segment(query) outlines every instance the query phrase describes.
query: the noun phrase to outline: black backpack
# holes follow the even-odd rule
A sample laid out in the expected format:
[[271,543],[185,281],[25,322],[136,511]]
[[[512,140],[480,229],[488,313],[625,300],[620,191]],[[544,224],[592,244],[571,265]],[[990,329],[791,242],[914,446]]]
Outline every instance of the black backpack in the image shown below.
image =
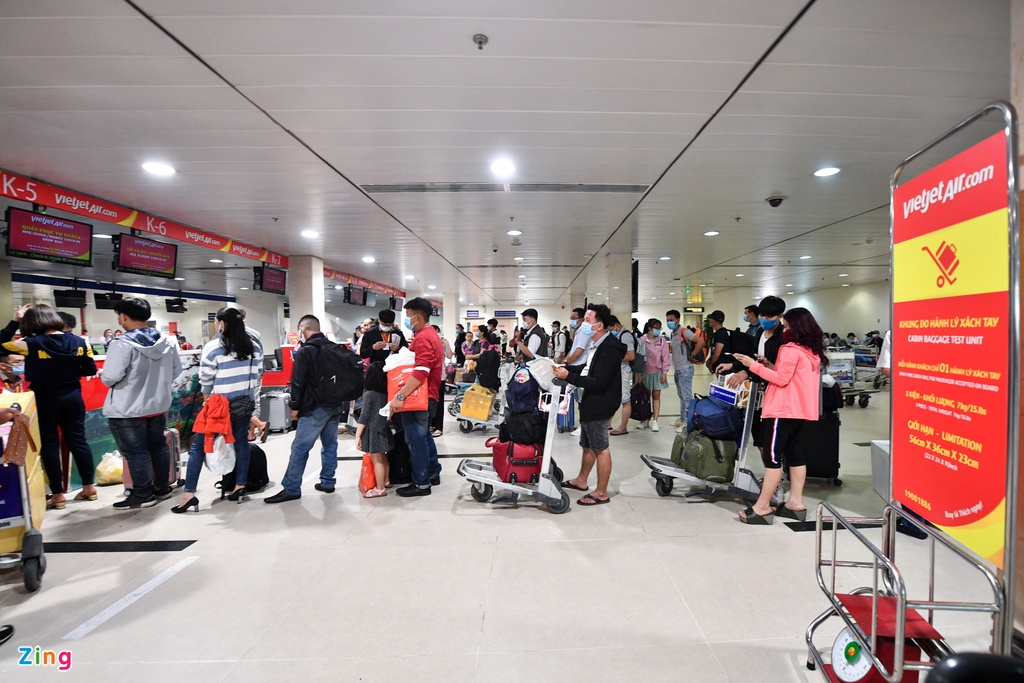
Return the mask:
[[328,343],[317,347],[319,351],[313,366],[315,381],[312,392],[319,406],[339,406],[362,397],[365,367],[358,355],[340,344]]
[[[500,355],[492,348],[482,353],[477,359],[476,367],[477,381],[484,387],[496,391],[500,390],[499,367],[501,362]],[[463,377],[465,380],[465,373]]]

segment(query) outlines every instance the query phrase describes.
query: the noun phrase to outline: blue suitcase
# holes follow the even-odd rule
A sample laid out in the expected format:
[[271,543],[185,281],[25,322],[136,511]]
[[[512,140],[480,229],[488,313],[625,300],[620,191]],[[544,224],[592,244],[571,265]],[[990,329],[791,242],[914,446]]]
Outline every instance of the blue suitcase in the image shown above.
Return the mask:
[[569,404],[569,409],[566,415],[559,414],[557,417],[557,426],[559,433],[561,433],[574,430],[576,426],[575,421],[575,406],[576,400],[574,395],[572,402],[571,400]]

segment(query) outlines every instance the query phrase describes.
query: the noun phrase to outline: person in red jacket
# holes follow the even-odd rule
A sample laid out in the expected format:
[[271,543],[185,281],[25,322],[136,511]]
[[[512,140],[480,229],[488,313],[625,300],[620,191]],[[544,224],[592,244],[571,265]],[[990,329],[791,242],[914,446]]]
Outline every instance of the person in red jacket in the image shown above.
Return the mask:
[[[753,358],[744,354],[734,354],[734,358],[769,383],[762,406],[761,439],[765,475],[758,500],[739,515],[742,522],[749,524],[773,524],[775,515],[803,521],[807,512],[802,499],[803,488],[806,477],[806,465],[796,448],[790,447],[796,442],[805,423],[818,420],[820,408],[821,369],[828,362],[824,354],[821,330],[811,313],[806,308],[793,308],[783,315],[783,344],[779,349],[777,360],[772,368],[766,367],[764,357]],[[789,463],[791,489],[789,501],[774,509],[770,505],[771,497],[781,481],[783,459]]]

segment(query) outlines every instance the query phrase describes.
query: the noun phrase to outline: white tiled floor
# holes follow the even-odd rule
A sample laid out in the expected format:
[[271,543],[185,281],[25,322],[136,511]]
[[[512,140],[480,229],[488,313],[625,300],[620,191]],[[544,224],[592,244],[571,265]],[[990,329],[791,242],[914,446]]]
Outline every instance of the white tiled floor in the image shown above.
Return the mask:
[[[182,552],[51,554],[42,591],[27,595],[16,572],[0,573],[0,623],[16,623],[18,635],[0,651],[0,674],[4,681],[35,679],[45,671],[16,665],[18,646],[73,651],[72,680],[107,681],[142,676],[148,681],[415,680],[459,681],[554,680],[815,681],[821,676],[805,671],[804,628],[827,604],[813,576],[814,534],[784,527],[749,527],[738,522],[739,502],[691,503],[676,494],[659,499],[639,453],[667,455],[675,434],[667,429],[613,438],[612,504],[554,515],[531,503],[492,505],[472,501],[468,484],[454,473],[458,458],[444,460],[443,482],[429,498],[363,500],[356,490],[359,462],[340,462],[338,492],[328,497],[313,490],[315,456],[302,500],[270,507],[260,501],[277,486],[242,505],[216,501],[213,477],[206,472],[200,484],[201,513],[169,515],[170,502],[129,514],[110,509],[119,491],[105,488],[98,503],[76,503],[48,516],[43,530],[47,541],[196,540]],[[865,407],[842,410],[842,488],[814,480],[808,485],[808,507],[823,499],[860,516],[879,514],[883,501],[871,490],[870,449],[852,444],[887,437],[887,394]],[[62,640],[66,634],[182,559],[194,556],[199,559],[80,640]],[[484,454],[485,433],[464,435],[450,419],[438,450],[444,454]],[[984,647],[989,625],[984,619],[949,618],[944,626],[964,643]],[[579,450],[570,434],[556,436],[556,458],[569,477],[579,465]],[[283,472],[291,436],[274,435],[267,445],[272,480]],[[913,577],[925,558],[923,542],[903,537],[900,559]],[[969,574],[956,566],[940,571],[940,580],[983,598]],[[351,437],[342,437],[340,456],[357,456]],[[837,629],[824,628],[820,644],[825,647]],[[679,405],[666,391],[666,411]]]

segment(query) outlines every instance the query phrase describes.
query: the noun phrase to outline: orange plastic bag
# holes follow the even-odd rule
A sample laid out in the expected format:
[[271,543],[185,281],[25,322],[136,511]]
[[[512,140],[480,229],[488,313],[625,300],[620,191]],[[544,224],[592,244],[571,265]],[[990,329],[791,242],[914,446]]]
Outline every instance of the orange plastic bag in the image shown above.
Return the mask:
[[376,483],[374,465],[370,454],[367,453],[363,455],[360,476],[358,486],[360,492],[365,493],[370,490],[376,488]]
[[[410,378],[414,369],[413,365],[407,365],[394,368],[387,372],[388,388],[388,401],[393,400],[396,394],[402,390]],[[400,412],[406,412],[425,411],[429,409],[429,391],[428,382],[424,382],[414,391],[405,398]]]

